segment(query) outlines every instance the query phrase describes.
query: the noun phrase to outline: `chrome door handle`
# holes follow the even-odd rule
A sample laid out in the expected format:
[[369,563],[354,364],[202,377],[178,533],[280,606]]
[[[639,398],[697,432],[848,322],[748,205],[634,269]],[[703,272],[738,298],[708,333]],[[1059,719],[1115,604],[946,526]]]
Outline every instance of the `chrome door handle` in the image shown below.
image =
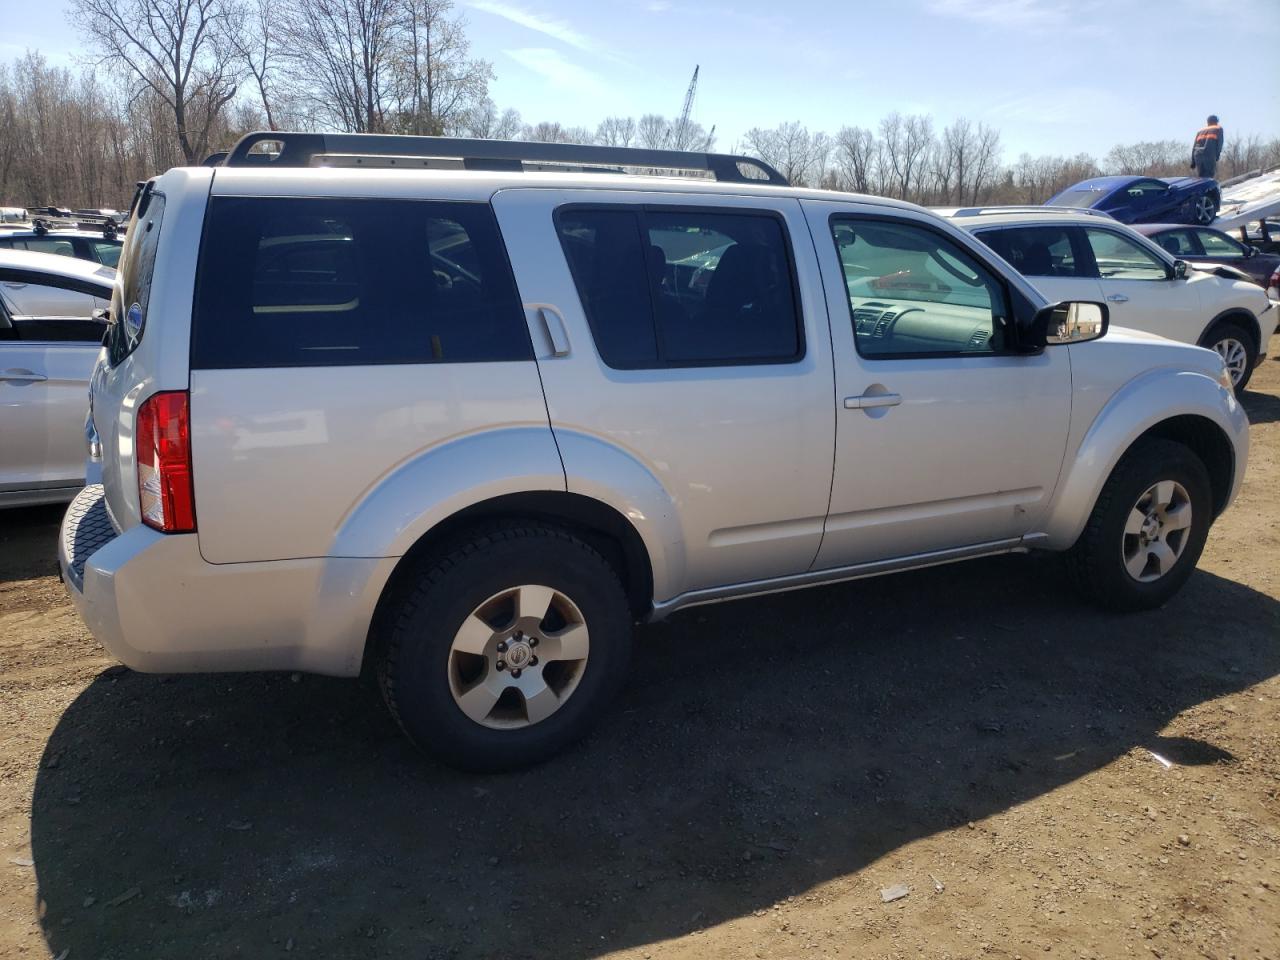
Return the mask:
[[1121,294],[1112,294],[1105,297],[1108,302],[1122,303],[1128,302],[1129,298],[1125,295]]
[[867,394],[844,398],[844,405],[845,409],[864,409],[896,406],[902,403],[901,394],[891,393],[884,394]]
[[47,381],[47,377],[26,369],[13,368],[0,372],[0,381],[23,382],[42,382]]

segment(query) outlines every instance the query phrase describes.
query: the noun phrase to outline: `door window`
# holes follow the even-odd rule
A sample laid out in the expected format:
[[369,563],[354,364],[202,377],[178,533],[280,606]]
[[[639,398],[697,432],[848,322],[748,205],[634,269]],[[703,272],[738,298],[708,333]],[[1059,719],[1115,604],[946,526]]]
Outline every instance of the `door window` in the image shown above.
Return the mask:
[[1162,199],[1169,189],[1168,185],[1159,180],[1147,179],[1136,182],[1125,188],[1125,192],[1133,200],[1145,202],[1154,202]]
[[27,238],[15,238],[12,242],[13,248],[31,251],[71,257],[75,255],[73,242],[65,238],[43,237],[29,237]]
[[122,246],[121,242],[103,241],[91,241],[91,246],[96,260],[104,265],[114,268],[118,265]]
[[574,206],[557,213],[557,229],[600,355],[609,366],[620,369],[793,362],[804,354],[799,309],[787,238],[780,218],[772,214],[651,207],[599,208]]
[[1196,235],[1206,255],[1221,259],[1242,259],[1246,255],[1243,246],[1236,241],[1216,231],[1210,230],[1197,230]]
[[832,218],[831,227],[843,272],[858,353],[869,358],[995,354],[1007,349],[1008,309],[1004,288],[987,269],[961,247],[939,233],[919,225],[878,219]]
[[1189,229],[1166,231],[1152,238],[1165,251],[1176,257],[1199,256],[1201,253]]
[[1168,278],[1168,271],[1164,262],[1130,238],[1111,231],[1088,227],[1086,233],[1096,261],[1100,277],[1104,279],[1153,281],[1162,281]]
[[1034,226],[982,231],[976,236],[1025,276],[1044,277],[1083,277],[1091,275],[1075,256],[1069,228],[1060,226]]
[[25,272],[0,271],[0,295],[9,323],[0,325],[0,339],[48,342],[100,342],[106,329],[105,321],[92,318],[106,294],[106,290],[69,280],[65,281],[45,276],[37,277]]

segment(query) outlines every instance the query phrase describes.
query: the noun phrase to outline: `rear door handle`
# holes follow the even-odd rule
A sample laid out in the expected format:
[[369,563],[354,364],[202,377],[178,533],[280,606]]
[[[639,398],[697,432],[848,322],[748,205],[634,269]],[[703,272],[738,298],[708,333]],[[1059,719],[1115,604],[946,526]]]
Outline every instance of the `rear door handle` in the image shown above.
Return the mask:
[[867,394],[844,398],[844,405],[845,409],[865,409],[896,406],[902,403],[901,394],[891,393],[884,394]]
[[546,304],[533,304],[550,341],[552,355],[556,357],[564,357],[570,353],[570,346],[563,322],[558,310],[554,307]]
[[1113,294],[1106,296],[1106,301],[1118,303],[1128,302],[1129,298],[1123,294]]
[[42,382],[47,381],[47,377],[27,369],[13,368],[0,372],[0,381],[21,382]]

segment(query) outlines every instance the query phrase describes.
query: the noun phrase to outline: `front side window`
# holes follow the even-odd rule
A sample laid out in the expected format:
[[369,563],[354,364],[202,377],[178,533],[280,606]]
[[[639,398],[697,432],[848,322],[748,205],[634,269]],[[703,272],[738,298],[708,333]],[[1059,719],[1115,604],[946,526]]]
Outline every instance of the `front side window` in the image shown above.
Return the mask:
[[1165,251],[1176,257],[1196,256],[1200,255],[1200,251],[1197,247],[1190,230],[1170,230],[1152,238]]
[[1236,241],[1220,233],[1210,230],[1197,230],[1196,235],[1206,255],[1221,258],[1242,258],[1246,255],[1243,246]]
[[509,361],[532,359],[532,349],[520,302],[491,209],[481,203],[359,199],[221,197],[212,199],[202,246],[193,325],[192,367],[229,368]]
[[834,218],[830,225],[843,271],[858,353],[865,357],[883,359],[912,356],[990,354],[1007,349],[1009,307],[1003,286],[965,250],[941,234],[915,224],[874,219]]
[[611,368],[632,369],[678,366],[792,362],[803,354],[799,311],[786,235],[780,220],[775,215],[656,207],[610,208],[570,207],[557,213],[557,228],[601,357]]
[[1130,198],[1136,200],[1151,200],[1160,198],[1169,190],[1168,185],[1158,180],[1141,180],[1130,185],[1124,189]]
[[1111,231],[1088,227],[1086,233],[1096,262],[1100,277],[1104,279],[1152,281],[1167,280],[1168,274],[1165,264],[1149,251],[1132,239]]
[[91,241],[92,249],[97,262],[109,267],[116,268],[119,262],[122,246],[120,242],[102,241]]
[[1035,226],[982,231],[976,236],[1025,276],[1050,277],[1076,277],[1089,275],[1078,262],[1073,249],[1070,229],[1059,226]]

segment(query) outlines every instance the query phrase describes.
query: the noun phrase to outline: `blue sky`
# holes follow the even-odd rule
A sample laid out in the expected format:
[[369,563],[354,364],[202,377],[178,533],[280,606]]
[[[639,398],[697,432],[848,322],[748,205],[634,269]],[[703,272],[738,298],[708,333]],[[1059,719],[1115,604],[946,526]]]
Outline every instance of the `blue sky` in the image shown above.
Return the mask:
[[[1022,153],[1104,153],[1117,142],[1171,138],[1189,141],[1207,113],[1217,112],[1230,135],[1251,133],[1280,138],[1280,85],[1274,59],[1280,47],[1280,0],[785,0],[771,0],[458,0],[476,54],[492,61],[497,77],[490,91],[499,105],[516,107],[528,123],[546,119],[592,127],[607,114],[678,113],[694,64],[702,65],[694,118],[717,129],[717,148],[728,149],[747,128],[795,120],[832,133],[844,124],[871,125],[889,111],[930,113],[939,127],[961,115],[1001,129],[1006,162]],[[69,0],[0,0],[0,57],[9,58],[29,47],[70,63],[79,41],[66,19]]]

